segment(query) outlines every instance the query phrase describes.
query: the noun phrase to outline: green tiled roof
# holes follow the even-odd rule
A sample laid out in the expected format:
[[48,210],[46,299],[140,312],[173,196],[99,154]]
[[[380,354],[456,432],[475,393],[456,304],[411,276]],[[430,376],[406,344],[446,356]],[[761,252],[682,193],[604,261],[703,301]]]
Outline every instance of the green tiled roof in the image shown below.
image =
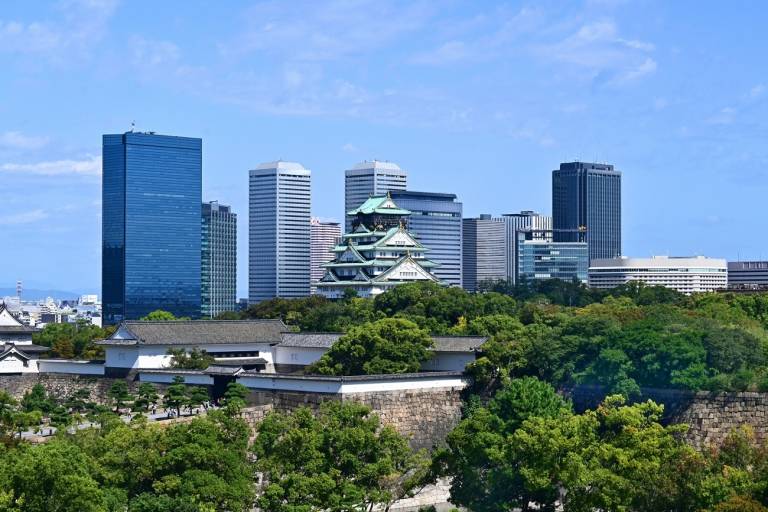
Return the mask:
[[358,214],[371,214],[375,213],[401,216],[406,215],[411,215],[410,211],[398,207],[389,196],[385,195],[386,196],[373,196],[369,198],[361,205],[356,209],[348,211],[346,215],[354,216]]

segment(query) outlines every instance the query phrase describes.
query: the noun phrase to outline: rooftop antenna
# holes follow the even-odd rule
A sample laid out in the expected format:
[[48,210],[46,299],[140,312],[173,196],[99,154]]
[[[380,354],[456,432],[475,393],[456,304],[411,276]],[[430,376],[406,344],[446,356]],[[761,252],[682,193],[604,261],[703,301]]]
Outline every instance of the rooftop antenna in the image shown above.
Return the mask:
[[133,133],[135,128],[135,121],[134,119],[131,123],[131,128],[130,132]]

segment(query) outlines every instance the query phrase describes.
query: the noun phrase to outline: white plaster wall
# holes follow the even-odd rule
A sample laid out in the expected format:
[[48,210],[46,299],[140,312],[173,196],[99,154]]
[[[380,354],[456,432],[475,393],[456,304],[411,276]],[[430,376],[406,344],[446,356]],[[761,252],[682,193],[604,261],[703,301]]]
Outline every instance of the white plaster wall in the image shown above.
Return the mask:
[[446,378],[422,379],[394,380],[388,379],[352,382],[344,382],[341,388],[341,392],[345,394],[356,393],[364,393],[382,391],[411,390],[416,390],[453,387],[462,389],[467,386],[468,381],[461,377],[448,377]]
[[422,369],[429,371],[464,371],[467,365],[476,360],[474,353],[450,352],[436,352],[432,358],[422,364]]
[[326,348],[311,347],[289,347],[275,346],[274,358],[276,364],[308,365],[317,361],[327,350]]
[[238,382],[251,389],[266,390],[301,391],[323,393],[336,393],[340,392],[341,386],[341,382],[304,379],[266,378],[248,377],[238,377]]
[[61,373],[68,374],[91,375],[104,375],[105,364],[95,364],[84,361],[62,360],[38,360],[38,368],[40,373]]
[[185,384],[198,385],[213,385],[213,379],[211,376],[199,374],[182,374],[184,373],[175,374],[171,372],[165,373],[151,373],[139,371],[139,381],[146,382],[168,384],[172,383],[175,376],[178,375],[182,376],[185,380]]
[[104,347],[105,349],[105,367],[124,368],[135,368],[139,353],[138,346],[128,346],[108,345]]
[[0,361],[0,374],[21,373],[38,373],[37,360],[29,360],[27,366],[24,365],[24,361],[22,359],[12,354]]

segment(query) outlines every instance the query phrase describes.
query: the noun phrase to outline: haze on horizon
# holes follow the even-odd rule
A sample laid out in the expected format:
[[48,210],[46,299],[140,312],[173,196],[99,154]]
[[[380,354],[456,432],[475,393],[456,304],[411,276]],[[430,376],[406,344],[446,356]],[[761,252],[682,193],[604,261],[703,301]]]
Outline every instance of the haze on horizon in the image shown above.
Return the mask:
[[247,171],[260,163],[281,158],[299,162],[313,172],[313,215],[341,220],[343,207],[343,171],[363,159],[393,160],[409,172],[409,189],[458,193],[466,216],[529,209],[550,213],[551,172],[563,160],[607,161],[623,172],[623,247],[628,256],[701,254],[732,259],[768,259],[761,235],[768,189],[768,73],[766,65],[768,6],[747,2],[664,2],[652,0],[587,0],[575,3],[362,0],[302,2],[153,3],[110,0],[56,0],[2,4],[0,17],[0,288],[11,287],[21,278],[27,288],[51,288],[101,294],[101,135],[135,129],[203,138],[203,199],[230,204],[239,215],[239,297],[247,288]]

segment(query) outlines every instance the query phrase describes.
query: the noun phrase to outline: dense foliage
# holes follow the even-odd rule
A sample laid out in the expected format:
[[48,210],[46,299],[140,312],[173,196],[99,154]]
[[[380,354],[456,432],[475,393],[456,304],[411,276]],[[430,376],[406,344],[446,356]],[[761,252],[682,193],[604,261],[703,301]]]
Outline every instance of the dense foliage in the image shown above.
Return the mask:
[[67,358],[98,359],[104,357],[103,349],[95,345],[94,341],[106,338],[111,335],[114,330],[112,327],[102,328],[82,320],[75,323],[51,323],[46,325],[41,332],[32,333],[33,343],[51,348],[52,355],[56,357]]
[[[243,313],[243,318],[279,318],[304,331],[343,331],[359,339],[382,319],[406,319],[432,334],[489,335],[483,356],[470,369],[479,387],[491,389],[508,377],[536,376],[557,386],[596,383],[611,392],[633,395],[642,387],[718,390],[768,390],[768,294],[704,294],[687,297],[672,290],[633,283],[608,291],[592,290],[581,284],[551,280],[511,286],[504,282],[486,283],[486,293],[471,294],[458,288],[448,288],[429,283],[403,284],[373,299],[349,298],[335,302],[316,296],[297,300],[275,299],[251,307]],[[361,358],[361,343],[344,342],[333,349],[334,365],[323,363],[324,372],[351,371],[351,365],[339,361]],[[358,367],[371,359],[364,358]],[[357,368],[354,373],[367,373]]]
[[448,438],[448,448],[435,455],[435,466],[438,473],[453,477],[451,492],[452,501],[475,512],[526,510],[556,511],[560,505],[565,512],[624,511],[693,512],[712,510],[766,510],[763,505],[768,502],[768,450],[755,443],[750,430],[733,432],[721,448],[699,453],[683,442],[676,434],[685,430],[685,426],[662,427],[659,422],[663,407],[650,401],[625,406],[625,399],[619,395],[610,396],[595,410],[577,414],[556,394],[554,388],[533,378],[514,380],[502,387],[486,406],[471,404],[465,417]]
[[427,331],[418,327],[414,322],[399,318],[388,318],[354,327],[341,337],[321,359],[307,369],[307,373],[330,375],[352,375],[410,373],[419,371],[421,364],[429,358],[433,342]]

